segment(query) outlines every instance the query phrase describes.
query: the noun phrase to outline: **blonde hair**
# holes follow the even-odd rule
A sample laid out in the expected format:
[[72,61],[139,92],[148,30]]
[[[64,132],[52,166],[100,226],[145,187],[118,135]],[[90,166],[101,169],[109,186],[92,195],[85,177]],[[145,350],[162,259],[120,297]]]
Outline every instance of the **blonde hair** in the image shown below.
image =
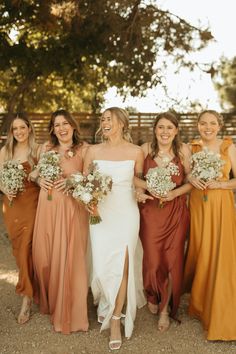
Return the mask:
[[[123,135],[122,135],[125,141],[132,142],[132,138],[130,133],[129,122],[129,115],[127,111],[121,108],[117,107],[109,107],[111,108],[107,108],[102,114],[102,116],[108,111],[110,112],[112,117],[115,116],[118,120],[119,122],[123,123]],[[95,137],[98,135],[102,135],[102,131],[101,124],[95,135]],[[104,140],[103,136],[102,136],[102,140]]]
[[17,140],[14,138],[13,133],[13,124],[16,119],[19,119],[23,121],[29,129],[28,145],[29,149],[28,153],[27,160],[33,169],[33,167],[37,158],[37,152],[38,144],[36,144],[35,139],[35,135],[34,128],[31,122],[25,113],[18,113],[13,116],[13,117],[12,121],[10,125],[7,137],[5,147],[5,161],[14,159],[13,158],[15,146],[17,145]]
[[198,115],[197,122],[198,123],[203,115],[206,113],[214,115],[217,120],[219,125],[222,127],[224,124],[224,119],[222,115],[216,111],[214,110],[205,110],[203,111]]

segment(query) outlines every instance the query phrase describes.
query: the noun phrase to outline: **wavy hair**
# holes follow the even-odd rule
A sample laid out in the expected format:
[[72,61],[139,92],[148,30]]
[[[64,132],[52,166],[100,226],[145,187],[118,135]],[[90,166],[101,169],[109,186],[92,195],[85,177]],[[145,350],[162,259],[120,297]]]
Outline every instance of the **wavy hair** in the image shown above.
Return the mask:
[[49,122],[48,129],[50,137],[50,142],[53,148],[59,145],[59,143],[58,139],[54,133],[54,128],[55,120],[57,116],[63,116],[70,125],[74,130],[73,131],[72,141],[73,143],[72,148],[75,148],[82,144],[82,142],[80,138],[79,125],[78,123],[72,115],[66,110],[62,109],[57,110],[51,114],[51,118]]
[[27,157],[27,161],[31,164],[32,169],[35,164],[35,162],[37,158],[37,151],[38,145],[35,141],[35,132],[32,123],[28,117],[25,113],[15,113],[13,117],[12,121],[10,125],[6,141],[5,148],[5,161],[13,159],[14,151],[17,144],[17,140],[14,138],[13,131],[13,124],[16,119],[20,119],[21,120],[26,124],[29,129],[28,145],[29,149]]
[[[177,118],[173,113],[169,112],[165,112],[158,114],[154,122],[153,127],[153,138],[151,144],[151,157],[153,158],[158,155],[159,149],[158,140],[157,142],[156,133],[156,127],[159,121],[163,118],[167,119],[169,121],[178,129],[179,127],[179,122]],[[181,155],[180,151],[182,143],[180,138],[179,131],[178,131],[172,143],[172,150],[175,156],[179,158],[181,158],[180,154]]]
[[[107,108],[102,114],[102,118],[104,114],[104,113],[108,111],[110,112],[112,117],[115,116],[118,120],[119,122],[123,123],[123,131],[122,135],[123,139],[129,142],[132,142],[132,138],[130,133],[129,122],[129,115],[127,111],[121,108],[117,107],[109,107],[111,108]],[[106,140],[105,139],[102,135],[102,133],[101,122],[99,128],[95,134],[95,138],[97,135],[101,135],[102,137],[102,141]]]

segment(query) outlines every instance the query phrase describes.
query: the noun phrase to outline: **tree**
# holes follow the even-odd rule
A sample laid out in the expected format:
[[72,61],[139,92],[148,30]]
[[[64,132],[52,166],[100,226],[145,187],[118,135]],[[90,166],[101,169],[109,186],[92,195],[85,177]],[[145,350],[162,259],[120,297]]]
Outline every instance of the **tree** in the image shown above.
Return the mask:
[[221,62],[218,68],[218,73],[217,75],[213,77],[213,81],[217,90],[218,90],[222,106],[225,109],[236,111],[236,57],[234,57],[234,58],[230,60],[225,58],[222,58]]
[[160,83],[162,79],[162,70],[165,65],[165,56],[172,56],[175,61],[192,68],[194,64],[188,60],[188,53],[202,49],[212,38],[211,33],[206,29],[195,28],[184,20],[158,7],[154,1],[144,2],[140,0],[122,0],[118,2],[110,0],[87,0],[83,1],[73,0],[5,0],[0,3],[0,72],[2,80],[1,85],[0,104],[10,113],[14,111],[24,109],[38,111],[60,106],[72,108],[76,110],[89,109],[95,112],[103,101],[103,95],[110,86],[116,86],[120,94],[143,95],[146,89],[153,87]]

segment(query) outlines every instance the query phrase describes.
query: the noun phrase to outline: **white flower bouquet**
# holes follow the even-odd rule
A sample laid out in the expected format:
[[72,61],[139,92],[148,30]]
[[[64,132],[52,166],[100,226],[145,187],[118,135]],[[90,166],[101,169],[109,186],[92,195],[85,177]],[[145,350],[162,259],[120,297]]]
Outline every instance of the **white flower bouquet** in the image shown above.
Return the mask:
[[[203,147],[203,149],[202,150],[198,152],[193,154],[190,161],[192,170],[191,171],[191,175],[196,178],[203,180],[205,182],[212,180],[216,180],[221,177],[222,177],[222,166],[226,163],[221,158],[220,154],[210,151],[207,147]],[[207,201],[208,197],[207,196],[207,189],[205,189],[204,192],[204,198],[203,196],[204,201]]]
[[97,207],[98,203],[101,202],[111,189],[112,187],[112,180],[110,176],[106,175],[100,173],[96,164],[93,163],[91,167],[90,173],[86,176],[79,172],[75,174],[71,175],[71,176],[67,183],[73,197],[87,206],[93,208],[93,212],[90,215],[90,224],[97,224],[101,222],[101,218],[98,212]]
[[[165,197],[169,191],[173,190],[176,186],[176,185],[177,184],[172,181],[172,176],[177,175],[179,175],[179,169],[177,165],[170,161],[170,159],[166,157],[165,156],[162,160],[162,166],[149,169],[146,175],[146,177],[147,189],[151,192],[153,192],[161,197]],[[161,200],[159,203],[159,207],[163,207],[163,203]]]
[[[39,176],[44,178],[53,182],[57,180],[60,176],[62,174],[62,170],[60,164],[60,156],[57,152],[53,151],[49,151],[41,154],[40,159],[38,163],[37,168],[39,171]],[[52,191],[50,188],[48,191],[48,200],[52,200]]]
[[[22,164],[18,161],[9,160],[9,161],[4,162],[0,171],[0,184],[5,194],[11,194],[13,195],[18,193],[19,192],[24,190],[24,181],[27,175]],[[9,201],[9,206],[12,206],[14,200],[10,200],[12,201]]]

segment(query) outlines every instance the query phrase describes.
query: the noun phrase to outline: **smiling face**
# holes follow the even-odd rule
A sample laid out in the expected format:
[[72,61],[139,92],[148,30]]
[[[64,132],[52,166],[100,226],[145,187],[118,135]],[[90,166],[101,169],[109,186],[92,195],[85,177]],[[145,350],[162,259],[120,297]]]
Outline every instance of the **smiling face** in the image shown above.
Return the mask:
[[198,122],[198,129],[202,139],[209,142],[210,141],[214,141],[216,138],[219,131],[221,127],[217,118],[214,114],[210,113],[204,113],[200,118]]
[[101,119],[100,124],[103,136],[108,139],[108,138],[118,136],[122,136],[122,132],[124,124],[118,119],[114,113],[113,114],[108,110],[104,112]]
[[174,139],[178,132],[178,128],[169,120],[165,118],[161,118],[157,123],[155,128],[155,132],[156,136],[159,146],[171,146]]
[[72,144],[73,140],[72,141],[73,133],[74,129],[73,128],[63,115],[59,115],[55,117],[53,128],[53,131],[59,142],[60,143],[68,144]]
[[25,121],[19,118],[15,118],[12,124],[12,133],[15,140],[19,143],[24,143],[28,140],[31,129],[28,127]]

